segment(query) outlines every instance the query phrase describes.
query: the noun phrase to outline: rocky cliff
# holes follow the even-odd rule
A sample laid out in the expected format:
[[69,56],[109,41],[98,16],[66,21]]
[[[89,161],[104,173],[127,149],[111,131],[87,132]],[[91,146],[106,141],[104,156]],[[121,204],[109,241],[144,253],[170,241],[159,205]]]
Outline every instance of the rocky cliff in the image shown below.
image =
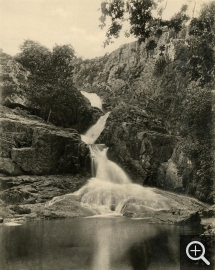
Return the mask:
[[79,172],[81,167],[84,168],[86,164],[86,157],[88,153],[88,150],[86,146],[81,140],[80,134],[75,130],[58,128],[53,125],[46,123],[39,118],[18,110],[12,110],[3,106],[0,108],[1,118],[0,122],[1,130],[1,136],[0,140],[1,150],[0,172],[11,175],[32,174],[37,175],[63,173],[75,173]]
[[39,109],[31,104],[25,91],[25,87],[31,74],[23,66],[8,55],[1,52],[0,57],[1,64],[0,105],[0,202],[1,208],[0,215],[4,217],[20,214],[28,214],[32,211],[25,208],[20,208],[19,204],[26,204],[35,205],[35,210],[38,204],[43,203],[57,196],[72,192],[80,188],[86,181],[89,177],[90,165],[89,150],[86,144],[82,142],[80,134],[77,130],[85,130],[96,121],[102,113],[100,110],[91,107],[89,101],[77,90],[73,88],[73,101],[75,114],[71,115],[73,125],[67,129],[56,125],[39,117]]
[[[146,43],[139,44],[136,42],[122,46],[117,50],[103,57],[77,62],[74,74],[75,82],[78,89],[97,93],[103,100],[103,104],[107,110],[112,110],[105,129],[98,141],[109,145],[110,151],[114,152],[122,166],[133,176],[133,180],[165,189],[189,193],[204,201],[214,201],[214,186],[212,158],[212,151],[208,156],[207,154],[211,149],[212,140],[210,136],[212,123],[211,119],[212,113],[211,90],[207,91],[206,87],[199,87],[198,81],[192,81],[189,74],[194,72],[189,60],[190,48],[184,34],[179,34],[177,38],[171,37],[169,31],[164,32],[161,38],[156,38],[157,48],[153,50],[147,50]],[[205,163],[204,168],[208,168],[207,172],[202,168],[202,159]],[[198,109],[201,99],[202,107]],[[204,145],[205,149],[201,149],[200,145]],[[194,155],[194,147],[196,152]]]

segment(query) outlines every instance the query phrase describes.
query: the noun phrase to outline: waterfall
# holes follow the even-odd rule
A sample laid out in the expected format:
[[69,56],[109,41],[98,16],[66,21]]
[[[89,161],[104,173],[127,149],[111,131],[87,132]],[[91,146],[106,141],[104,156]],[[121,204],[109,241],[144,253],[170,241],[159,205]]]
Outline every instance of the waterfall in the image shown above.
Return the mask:
[[90,101],[91,105],[91,106],[96,107],[103,111],[104,112],[101,99],[97,94],[93,93],[89,93],[84,91],[80,91],[82,95],[83,95]]
[[103,116],[101,116],[98,120],[95,125],[94,125],[83,135],[81,135],[82,141],[83,141],[87,144],[93,144],[99,136],[103,130],[105,126],[106,121],[110,113],[110,111]]
[[[101,214],[108,214],[120,215],[125,207],[133,209],[135,208],[139,211],[138,209],[144,208],[144,211],[147,213],[163,209],[169,209],[177,204],[174,200],[171,201],[163,196],[154,192],[152,188],[144,187],[140,185],[132,183],[127,174],[115,163],[109,160],[107,156],[108,147],[103,144],[94,144],[94,143],[104,129],[106,121],[110,113],[110,111],[103,116],[100,117],[96,124],[91,127],[85,134],[81,136],[82,140],[89,145],[91,157],[91,168],[92,178],[89,179],[87,184],[86,184],[77,191],[71,194],[67,194],[66,196],[77,196],[77,199],[82,205],[95,210]],[[64,199],[65,196],[55,197],[48,205],[49,206]]]
[[96,175],[94,176],[101,181],[106,181],[119,184],[126,184],[131,183],[130,179],[129,178],[121,168],[115,163],[111,161],[107,158],[107,152],[108,148],[104,145],[89,145],[90,149],[91,157],[93,161],[92,175]]

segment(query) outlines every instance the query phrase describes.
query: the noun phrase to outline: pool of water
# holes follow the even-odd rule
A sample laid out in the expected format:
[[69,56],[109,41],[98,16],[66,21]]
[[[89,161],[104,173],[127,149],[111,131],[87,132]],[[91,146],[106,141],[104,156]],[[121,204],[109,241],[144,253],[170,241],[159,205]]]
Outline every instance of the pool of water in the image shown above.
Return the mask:
[[0,226],[0,269],[7,270],[61,270],[82,269],[103,270],[152,269],[154,270],[159,269],[170,270],[179,269],[179,238],[180,234],[195,234],[199,229],[179,227],[169,225],[147,224],[147,221],[141,220],[134,220],[127,218],[98,218],[82,218],[59,220],[46,220],[26,222],[21,226]]

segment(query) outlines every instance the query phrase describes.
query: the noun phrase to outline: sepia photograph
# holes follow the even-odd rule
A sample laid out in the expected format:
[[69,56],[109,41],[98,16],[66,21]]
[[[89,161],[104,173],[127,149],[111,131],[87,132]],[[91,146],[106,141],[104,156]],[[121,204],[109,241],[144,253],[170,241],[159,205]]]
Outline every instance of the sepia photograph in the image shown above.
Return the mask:
[[215,270],[215,0],[0,0],[0,270]]

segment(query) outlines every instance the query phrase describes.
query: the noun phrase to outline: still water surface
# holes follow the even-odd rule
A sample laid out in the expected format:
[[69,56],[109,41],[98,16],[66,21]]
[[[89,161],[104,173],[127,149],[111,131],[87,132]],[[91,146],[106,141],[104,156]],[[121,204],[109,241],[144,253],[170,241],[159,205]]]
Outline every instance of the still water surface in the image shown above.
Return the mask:
[[170,270],[179,269],[179,234],[189,234],[191,229],[167,225],[149,224],[143,220],[133,220],[126,218],[77,218],[75,219],[25,222],[22,226],[14,226],[8,227],[1,224],[0,229],[0,269],[7,270],[65,270],[69,269],[116,270],[144,269],[155,270],[159,269]]

